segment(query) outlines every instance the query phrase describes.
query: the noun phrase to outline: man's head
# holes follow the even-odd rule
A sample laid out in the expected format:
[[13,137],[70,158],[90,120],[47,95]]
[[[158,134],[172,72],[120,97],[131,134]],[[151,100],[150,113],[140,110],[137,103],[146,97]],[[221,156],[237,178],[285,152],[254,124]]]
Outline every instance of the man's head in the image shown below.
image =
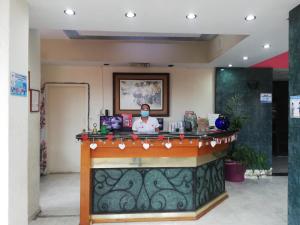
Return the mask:
[[150,111],[150,106],[147,104],[142,104],[141,106],[141,110],[148,111]]
[[141,117],[148,117],[150,113],[150,106],[147,104],[142,104],[141,107]]

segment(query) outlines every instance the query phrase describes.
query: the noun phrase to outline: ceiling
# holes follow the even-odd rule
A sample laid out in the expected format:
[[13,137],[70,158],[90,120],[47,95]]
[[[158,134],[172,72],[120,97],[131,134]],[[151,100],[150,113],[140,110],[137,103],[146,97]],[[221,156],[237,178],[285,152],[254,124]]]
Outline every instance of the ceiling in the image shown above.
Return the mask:
[[70,39],[83,40],[116,40],[139,41],[191,41],[195,42],[200,41],[209,41],[214,39],[217,35],[211,34],[202,34],[198,35],[184,34],[165,34],[159,33],[161,34],[151,33],[138,33],[130,32],[132,33],[100,32],[81,31],[71,30],[63,30],[64,34]]
[[[299,4],[300,0],[213,0],[153,0],[149,1],[141,0],[55,0],[48,1],[34,0],[28,0],[30,7],[30,27],[40,30],[43,38],[67,38],[62,30],[74,30],[83,33],[111,36],[153,36],[176,37],[199,37],[203,34],[226,34],[249,35],[245,39],[205,66],[226,66],[230,64],[237,67],[246,67],[255,64],[284,52],[288,50],[288,12]],[[67,16],[62,12],[67,8],[73,8],[76,12],[76,16]],[[254,21],[250,22],[246,22],[244,18],[249,14],[253,14],[258,18]],[[131,10],[138,15],[134,18],[126,18],[125,13]],[[191,12],[197,14],[196,20],[187,20],[186,15]],[[271,48],[267,50],[263,49],[263,43],[271,43]],[[243,61],[243,56],[249,56],[248,61]]]

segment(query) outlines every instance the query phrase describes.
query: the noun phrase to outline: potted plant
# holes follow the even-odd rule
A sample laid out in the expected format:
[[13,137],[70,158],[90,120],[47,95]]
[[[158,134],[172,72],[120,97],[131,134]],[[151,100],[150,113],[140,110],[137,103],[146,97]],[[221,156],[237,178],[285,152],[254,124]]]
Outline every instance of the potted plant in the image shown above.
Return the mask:
[[[250,169],[254,172],[256,170],[266,170],[268,167],[267,158],[265,154],[261,152],[258,152],[246,145],[235,145],[234,150],[230,152],[229,159],[225,160],[225,179],[232,182],[240,182],[244,181],[244,177],[245,175],[246,169]],[[258,179],[259,178],[259,174],[257,174]]]
[[230,125],[229,130],[238,132],[243,126],[247,120],[248,118],[243,109],[242,104],[241,96],[238,94],[236,94],[227,101],[225,107],[224,112],[225,116],[229,118]]
[[[267,157],[262,153],[256,151],[250,147],[246,145],[238,145],[235,143],[233,143],[230,150],[229,150],[227,158],[225,159],[224,172],[226,180],[234,182],[240,182],[244,181],[244,177],[245,175],[246,169],[252,169],[253,172],[256,169],[262,170],[267,169]],[[225,115],[229,118],[230,124],[229,130],[239,132],[247,121],[247,116],[243,110],[241,102],[241,97],[238,93],[231,98],[227,102],[225,106]]]

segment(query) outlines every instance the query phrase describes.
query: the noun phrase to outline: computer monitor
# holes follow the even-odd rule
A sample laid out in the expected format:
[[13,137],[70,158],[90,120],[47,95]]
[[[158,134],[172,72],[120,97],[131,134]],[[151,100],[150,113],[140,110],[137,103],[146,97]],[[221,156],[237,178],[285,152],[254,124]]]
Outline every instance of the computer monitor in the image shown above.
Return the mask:
[[114,131],[118,131],[122,130],[123,124],[123,120],[122,116],[117,115],[115,116],[100,116],[100,128],[102,125],[106,125],[107,129],[107,130]]
[[159,125],[159,130],[162,131],[163,131],[164,127],[164,119],[162,118],[157,118]]

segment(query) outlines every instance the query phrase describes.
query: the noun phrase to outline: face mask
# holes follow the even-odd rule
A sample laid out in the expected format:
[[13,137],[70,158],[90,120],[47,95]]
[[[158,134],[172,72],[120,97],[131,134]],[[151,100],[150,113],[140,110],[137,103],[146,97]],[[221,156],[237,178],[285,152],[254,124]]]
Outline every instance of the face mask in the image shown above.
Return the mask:
[[141,116],[144,117],[148,117],[149,115],[149,111],[147,111],[141,110]]

